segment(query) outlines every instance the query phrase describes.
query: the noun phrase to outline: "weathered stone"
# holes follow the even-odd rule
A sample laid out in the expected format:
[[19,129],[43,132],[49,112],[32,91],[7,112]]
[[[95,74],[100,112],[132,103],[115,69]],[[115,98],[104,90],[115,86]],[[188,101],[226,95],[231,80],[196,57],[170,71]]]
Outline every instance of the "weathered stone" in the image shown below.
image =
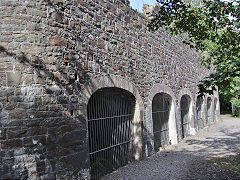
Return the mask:
[[22,140],[20,139],[11,139],[13,140],[2,141],[1,144],[1,148],[4,149],[8,148],[9,149],[19,148],[22,147]]
[[8,129],[7,134],[8,139],[18,138],[22,138],[22,137],[26,136],[27,132],[27,129],[13,129],[15,130],[11,129]]
[[[40,54],[43,50],[43,47],[39,45],[28,44],[24,44],[23,47],[23,51],[25,54],[26,55],[36,55]],[[26,60],[29,61],[30,64],[30,60]]]
[[27,117],[26,111],[25,110],[20,108],[15,108],[17,109],[14,109],[10,111],[9,112],[9,118],[12,119],[23,119]]
[[7,85],[10,86],[18,86],[20,84],[21,80],[21,72],[7,72]]
[[55,46],[66,46],[67,40],[64,38],[60,36],[52,36],[54,37],[50,37],[49,40],[49,44]]
[[13,70],[13,66],[12,63],[1,63],[0,66],[0,72],[12,71]]
[[86,137],[86,131],[80,130],[76,131],[75,129],[75,131],[71,131],[67,133],[65,133],[65,135],[61,138],[59,139],[58,143],[63,147],[67,147],[75,145],[82,145],[82,144],[84,141]]

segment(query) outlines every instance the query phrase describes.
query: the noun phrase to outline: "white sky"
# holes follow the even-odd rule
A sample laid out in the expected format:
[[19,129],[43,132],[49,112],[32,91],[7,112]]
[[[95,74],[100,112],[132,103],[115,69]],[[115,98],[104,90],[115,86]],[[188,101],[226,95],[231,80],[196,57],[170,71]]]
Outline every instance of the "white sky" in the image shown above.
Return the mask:
[[136,9],[140,12],[142,12],[142,8],[143,4],[151,4],[151,5],[156,3],[156,0],[130,0],[130,4],[134,10],[135,9]]

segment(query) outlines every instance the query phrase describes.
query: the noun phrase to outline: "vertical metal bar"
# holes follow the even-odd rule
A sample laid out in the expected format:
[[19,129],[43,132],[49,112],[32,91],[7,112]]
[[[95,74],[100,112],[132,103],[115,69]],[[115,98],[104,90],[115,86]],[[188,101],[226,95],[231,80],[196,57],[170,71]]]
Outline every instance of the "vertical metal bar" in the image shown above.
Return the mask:
[[[98,134],[96,138],[97,142],[97,150],[101,149],[101,128],[100,130],[101,126],[101,123],[102,119],[100,119],[96,121],[97,123],[97,134]],[[97,104],[96,106],[97,118],[101,118],[100,109],[100,105],[101,97],[97,97],[99,98],[96,98],[96,104]],[[100,158],[100,153],[98,153],[98,157]]]
[[[105,144],[108,146],[110,146],[109,131],[110,131],[109,124],[110,126],[109,121],[109,119],[106,119],[106,124],[105,128],[106,132],[106,138],[105,136],[106,140],[107,143]],[[105,116],[108,117],[109,115],[109,111],[111,110],[109,105],[110,105],[108,101],[107,102],[107,98],[103,99],[105,100],[105,109],[104,107]]]
[[[96,137],[97,133],[96,131],[97,127],[97,121],[93,121],[93,134],[94,132],[93,139],[93,144],[94,148],[93,146],[93,151],[96,151],[97,146],[97,142],[95,141],[97,141]],[[97,118],[96,109],[96,96],[94,97],[93,110],[93,118],[96,119]]]
[[[114,132],[113,145],[117,143],[117,128],[116,123],[117,119],[115,116],[112,121],[113,127]],[[114,159],[113,165],[115,169],[116,167],[117,169],[116,163],[117,159],[116,154],[116,147],[115,147],[111,149],[113,150],[112,151]],[[114,111],[116,116],[118,115],[118,106],[117,108],[118,102],[118,97],[119,96],[115,97],[116,99],[116,103],[113,103],[114,107]],[[113,95],[111,101],[114,102],[114,96]]]
[[[107,101],[108,105],[107,103],[106,113],[109,118],[112,115],[115,115],[113,114],[112,113],[114,112],[112,108],[112,102],[110,100],[110,95],[111,97],[110,92],[106,97]],[[111,137],[111,132],[112,128],[111,125],[112,118],[110,118],[108,120],[108,134],[109,146],[113,145],[111,143],[112,140]],[[112,164],[112,157],[110,153],[112,151],[108,150],[106,151],[105,152],[105,156],[108,157],[107,160],[109,164]]]
[[[89,132],[90,147],[90,152],[94,151],[93,150],[93,143],[94,145],[93,140],[94,137],[93,132],[93,125],[92,123],[94,122],[90,121],[88,122],[89,124],[89,130],[90,134]],[[90,103],[89,108],[89,118],[92,119],[93,117],[93,104],[92,102],[94,97],[92,96],[89,103]],[[94,161],[93,155],[90,155],[90,161],[92,170],[91,170],[93,178],[95,176],[95,172]]]
[[[121,124],[122,122],[122,140],[123,142],[126,141],[125,136],[125,120],[127,116],[123,117]],[[125,158],[124,150],[124,146],[126,145],[123,145],[121,149],[121,166],[125,165],[124,164],[124,156]],[[124,114],[127,114],[125,110],[125,107],[128,100],[129,102],[129,99],[125,99],[125,101],[123,103],[122,112],[123,110]]]
[[[124,117],[124,123],[123,121],[124,125],[123,128],[124,132],[123,130],[124,141],[128,141],[130,139],[128,138],[127,137],[127,129],[128,131],[127,126],[127,124],[126,124],[128,120],[129,116],[125,116],[127,117]],[[123,164],[125,165],[127,161],[127,146],[125,145],[123,149]],[[127,111],[127,103],[128,102],[124,103],[124,112],[129,115]],[[130,102],[130,99],[129,100]]]
[[[99,98],[100,100],[99,105],[99,109],[100,117],[104,117],[104,119],[100,120],[100,136],[99,134],[100,138],[99,136],[100,140],[101,138],[100,145],[101,143],[100,147],[103,148],[104,148],[104,128],[103,124],[106,119],[106,118],[103,113],[103,106],[104,98],[104,94],[102,94],[101,98]],[[104,152],[100,152],[100,158],[102,162],[103,170],[101,170],[101,176],[105,174],[106,173],[106,169],[105,164],[106,164],[104,160],[105,160],[104,156]]]
[[[115,122],[116,132],[116,139],[115,143],[118,144],[119,142],[120,131],[119,126],[119,122],[121,117],[117,118],[116,118]],[[118,97],[117,95],[118,103],[117,105],[116,103],[117,115],[119,115],[121,110],[121,95],[119,95]],[[117,169],[119,165],[119,161],[118,156],[119,156],[118,147],[116,147],[115,150],[115,155],[116,159],[115,164]]]
[[[114,145],[116,141],[116,131],[115,122],[116,118],[114,117],[110,119],[110,120],[111,127],[110,125],[111,130],[110,133],[111,145]],[[115,100],[114,98],[115,94],[112,94],[111,99],[110,97],[112,111],[113,114],[111,115],[116,116],[117,114],[116,108],[117,109],[116,105],[117,101],[117,97]],[[116,161],[115,150],[115,146],[113,149],[112,147],[109,151],[111,158],[111,163],[113,168],[115,169],[116,167],[115,163]]]
[[[122,117],[123,116],[119,117],[118,122],[117,122],[118,124],[118,128],[117,126],[118,130],[118,143],[121,142],[121,123]],[[117,162],[119,168],[120,166],[120,160],[121,162],[120,155],[120,149],[121,145],[117,147],[117,157],[118,161]],[[123,115],[122,114],[122,105],[123,101],[122,96],[119,96],[119,103],[120,101],[119,106],[119,114]]]
[[162,132],[163,134],[163,141],[162,142],[164,147],[166,143],[166,126],[167,128],[166,123],[167,123],[166,120],[167,120],[166,117],[166,103],[165,94],[163,94],[163,108],[164,106],[163,111],[163,119],[162,119],[164,126],[163,124],[164,131]]
[[[130,153],[131,149],[131,142],[132,144],[131,139],[131,138],[129,134],[131,133],[129,132],[133,129],[130,130],[130,121],[132,120],[128,119],[128,121],[126,123],[126,129],[127,127],[126,131],[126,135],[127,139],[129,139],[130,140],[129,144],[127,148],[128,148],[126,154],[127,152],[127,157],[126,161],[128,162],[130,160],[131,156],[131,151]],[[128,114],[133,114],[131,113],[130,112],[130,108],[128,103],[126,107],[126,113]],[[131,116],[130,117],[131,119]]]
[[162,140],[161,145],[164,146],[165,144],[166,136],[165,138],[166,134],[165,132],[166,126],[165,118],[166,119],[165,105],[166,107],[165,102],[165,96],[164,95],[166,94],[162,94],[162,101],[163,105],[162,120],[161,118],[162,123],[162,127],[161,131],[162,129],[161,135],[162,133]]
[[[124,117],[123,124],[123,141],[127,141],[126,136],[126,123],[125,125],[126,121],[126,118],[129,116],[125,116],[127,117]],[[122,152],[123,153],[122,157],[123,155],[122,160],[123,160],[122,163],[124,166],[125,164],[126,152],[125,154],[126,150],[126,143],[123,147]],[[123,109],[126,114],[127,114],[126,109],[126,103],[125,101]]]
[[[123,136],[122,132],[123,128],[122,130],[123,118],[125,117],[121,116],[120,120],[119,124],[120,122],[119,126],[120,130],[119,129],[120,133],[119,136],[120,134],[119,141],[122,142],[123,142]],[[123,145],[119,146],[118,150],[119,156],[118,159],[119,157],[119,166],[123,165],[122,164],[122,154],[121,149]],[[121,106],[120,113],[124,115],[125,114],[123,110],[123,105],[125,102],[125,97],[121,96]]]

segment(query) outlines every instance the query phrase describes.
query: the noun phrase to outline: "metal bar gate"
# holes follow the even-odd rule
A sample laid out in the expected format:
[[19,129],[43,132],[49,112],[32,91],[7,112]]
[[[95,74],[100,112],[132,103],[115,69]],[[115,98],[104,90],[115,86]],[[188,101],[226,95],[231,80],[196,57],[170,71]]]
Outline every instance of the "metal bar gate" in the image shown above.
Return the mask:
[[203,99],[201,98],[197,98],[196,107],[197,121],[197,123],[198,129],[202,129],[203,127],[202,113],[202,109]]
[[187,95],[183,95],[185,96],[182,96],[180,104],[181,112],[181,124],[182,138],[185,138],[189,133],[189,111],[190,103],[188,99]]
[[90,99],[88,105],[88,120],[89,142],[90,155],[91,175],[91,179],[99,179],[104,175],[113,171],[122,166],[126,165],[131,159],[132,150],[131,133],[135,102],[134,97],[129,93],[123,90],[116,88],[104,88],[94,93]]
[[163,147],[169,144],[169,125],[168,125],[170,109],[171,104],[170,98],[167,94],[161,93],[159,93],[153,98],[152,107],[153,128],[154,140],[154,147],[155,151],[158,151],[160,147]]
[[214,102],[214,115],[213,122],[216,122],[217,116],[217,99],[215,97]]
[[212,101],[210,97],[208,98],[207,99],[207,120],[206,124],[209,125],[211,124],[211,105]]

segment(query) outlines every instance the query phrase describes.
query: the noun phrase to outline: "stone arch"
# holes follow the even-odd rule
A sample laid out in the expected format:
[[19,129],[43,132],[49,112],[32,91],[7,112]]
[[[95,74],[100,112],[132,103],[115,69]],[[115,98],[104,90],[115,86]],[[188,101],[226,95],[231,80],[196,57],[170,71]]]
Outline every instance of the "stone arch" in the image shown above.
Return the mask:
[[[142,131],[141,124],[144,120],[143,113],[144,110],[143,103],[142,99],[137,89],[134,84],[123,78],[118,76],[112,75],[108,75],[110,76],[99,76],[91,79],[81,92],[81,95],[79,104],[80,104],[79,116],[87,123],[87,105],[91,96],[93,95],[93,93],[100,89],[105,88],[109,88],[113,87],[122,89],[127,91],[132,94],[135,98],[136,100],[134,109],[133,126],[133,143],[134,153],[133,155],[135,160],[139,160],[142,156]],[[86,142],[88,142],[88,129],[87,131]],[[86,128],[87,130],[87,126],[86,124]]]
[[177,136],[176,119],[175,115],[176,109],[176,99],[172,89],[165,85],[159,84],[155,84],[150,91],[150,93],[147,100],[146,117],[146,124],[144,125],[145,129],[144,134],[144,140],[146,152],[146,156],[153,154],[155,151],[153,147],[154,147],[154,143],[153,126],[152,107],[153,104],[152,103],[154,98],[157,94],[162,93],[167,94],[170,98],[171,96],[171,105],[169,117],[169,139],[171,142],[171,144],[177,144]]
[[182,133],[181,120],[182,122],[181,113],[181,100],[183,96],[187,96],[189,100],[189,111],[188,116],[189,120],[188,135],[195,135],[196,132],[194,124],[194,117],[195,119],[194,112],[194,98],[190,90],[185,88],[181,90],[180,91],[178,97],[178,116],[177,120],[178,119],[177,123],[178,135],[179,140],[182,139]]

